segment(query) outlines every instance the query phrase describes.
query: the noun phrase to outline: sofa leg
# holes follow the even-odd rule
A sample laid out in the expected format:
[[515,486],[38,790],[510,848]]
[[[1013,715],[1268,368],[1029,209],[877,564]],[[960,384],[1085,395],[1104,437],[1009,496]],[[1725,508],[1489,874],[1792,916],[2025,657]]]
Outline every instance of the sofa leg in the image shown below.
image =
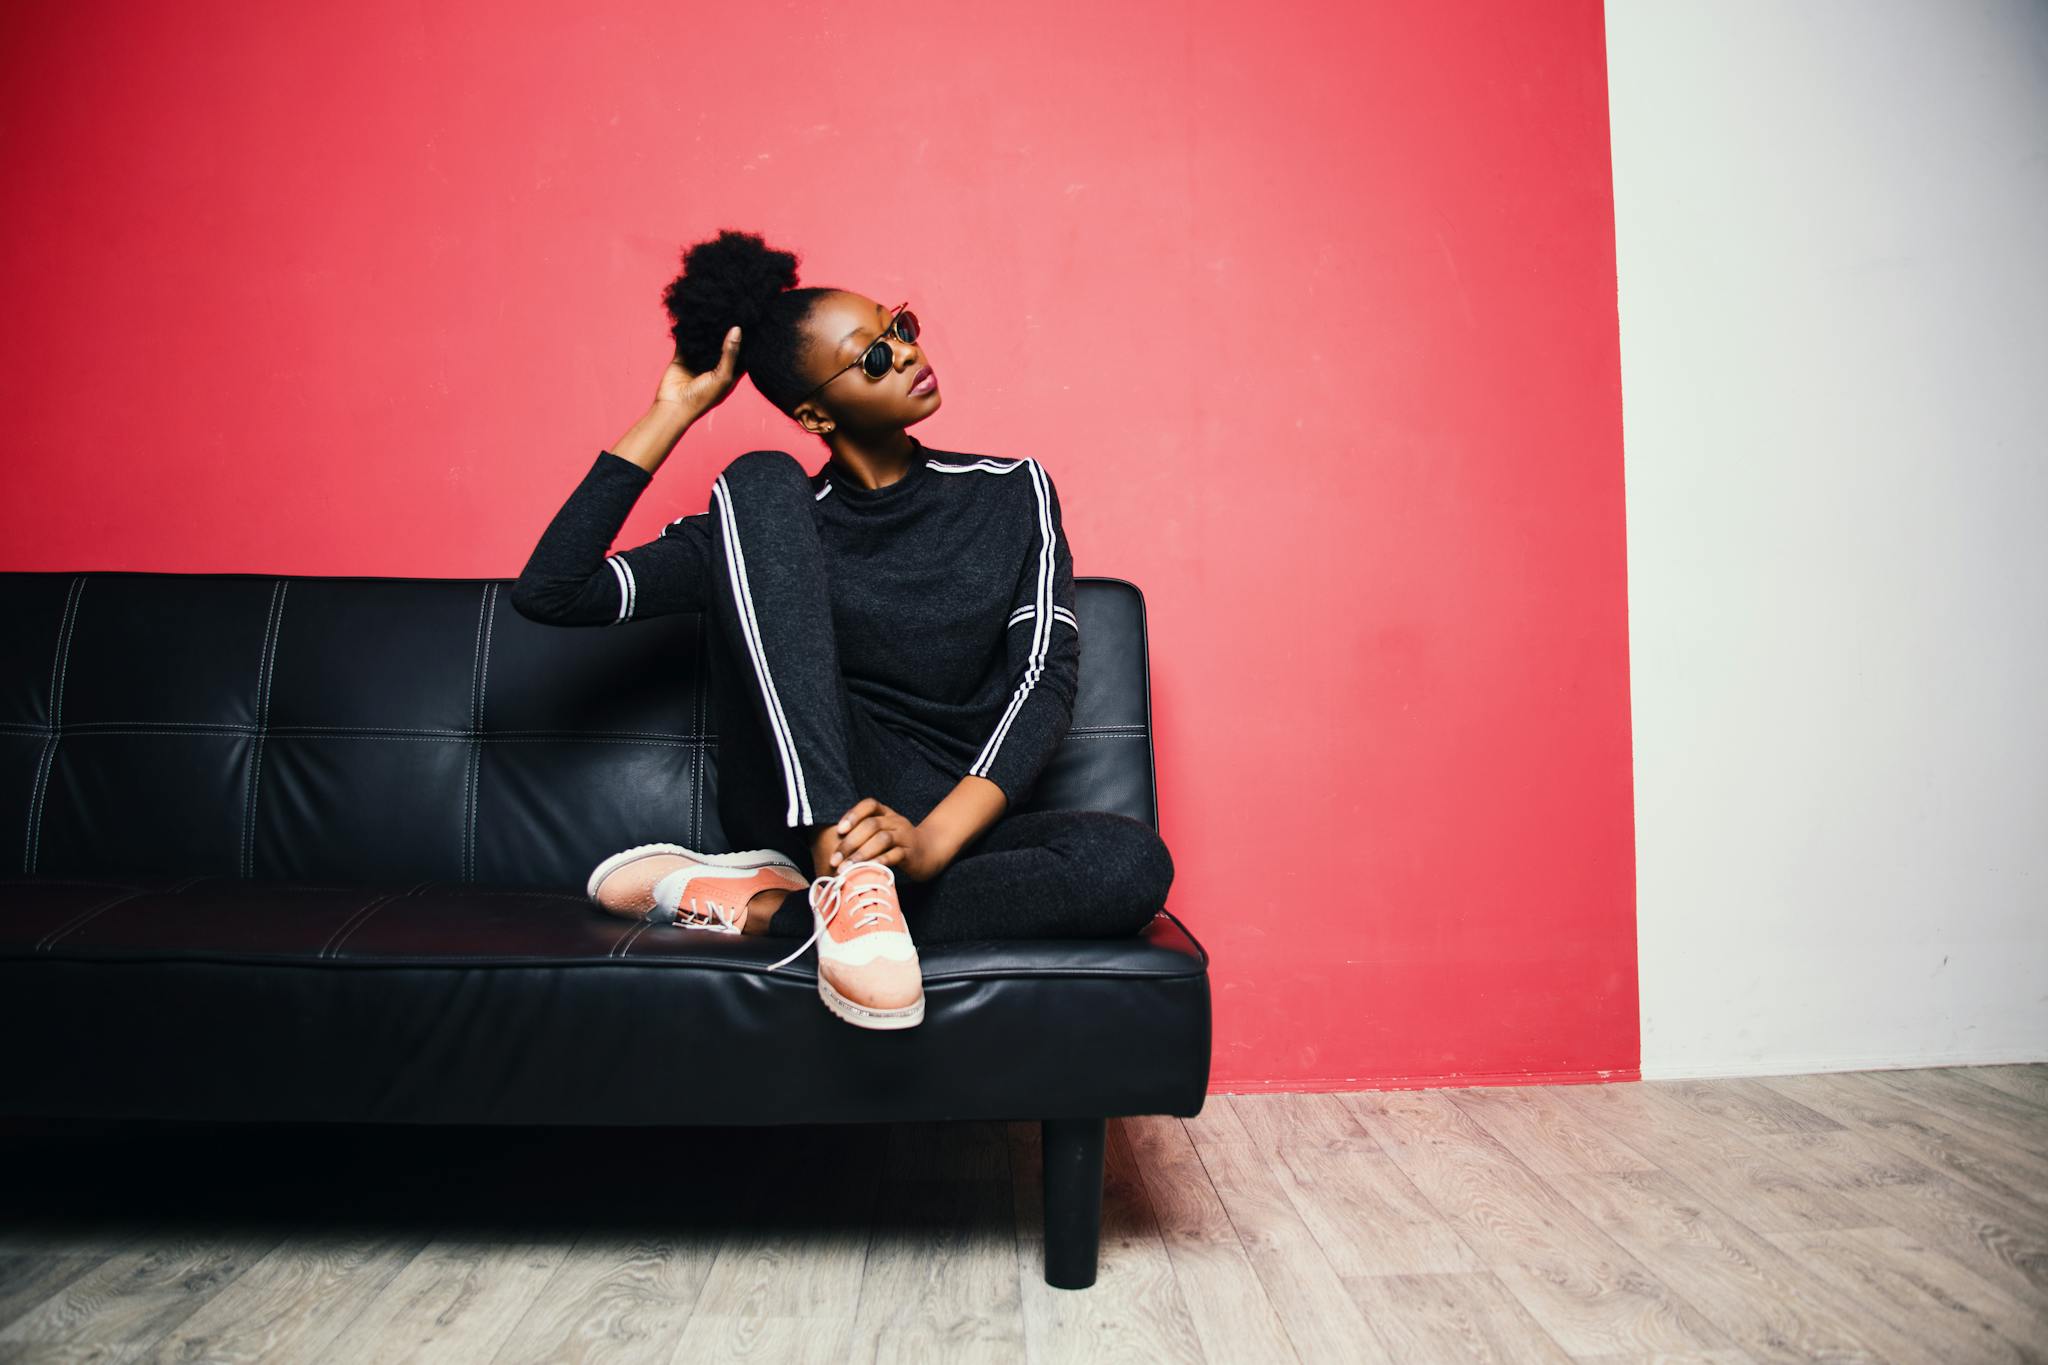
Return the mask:
[[1042,1121],[1042,1149],[1046,1283],[1056,1288],[1083,1289],[1096,1281],[1100,1230],[1106,1118],[1061,1118]]

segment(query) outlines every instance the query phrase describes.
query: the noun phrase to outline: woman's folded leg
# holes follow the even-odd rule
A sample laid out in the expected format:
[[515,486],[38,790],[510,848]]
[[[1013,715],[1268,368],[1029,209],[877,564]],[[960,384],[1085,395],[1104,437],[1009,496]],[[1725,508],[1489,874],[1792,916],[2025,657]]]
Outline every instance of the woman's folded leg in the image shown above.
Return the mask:
[[1175,871],[1170,851],[1153,826],[1128,815],[1090,810],[1043,810],[1004,815],[938,876],[922,884],[899,879],[906,919],[919,943],[985,939],[1114,937],[1138,933],[1165,904]]

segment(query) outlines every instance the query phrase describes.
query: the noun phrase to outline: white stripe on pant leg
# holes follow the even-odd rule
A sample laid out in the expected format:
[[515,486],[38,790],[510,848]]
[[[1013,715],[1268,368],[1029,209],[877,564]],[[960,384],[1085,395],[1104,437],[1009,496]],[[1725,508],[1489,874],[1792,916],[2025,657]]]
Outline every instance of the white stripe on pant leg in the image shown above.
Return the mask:
[[986,776],[1009,728],[1045,667],[1053,621],[1052,582],[1056,559],[1054,535],[1048,498],[1041,469],[1028,459],[1024,465],[1029,471],[1036,494],[1041,541],[1038,581],[1034,597],[1033,641],[1025,674],[1002,717],[981,754],[969,770],[971,774]]
[[714,484],[727,551],[729,573],[742,630],[763,696],[769,724],[783,767],[789,802],[785,823],[791,825],[813,822],[793,736],[767,668],[765,650],[746,577],[743,547],[739,544],[736,517],[731,505],[731,487],[721,474]]
[[722,473],[714,483],[714,495],[718,504],[725,537],[731,581],[742,629],[766,704],[771,731],[784,767],[789,803],[785,822],[791,827],[815,823],[809,803],[807,789],[793,737],[766,664],[765,650],[753,606],[728,483]]

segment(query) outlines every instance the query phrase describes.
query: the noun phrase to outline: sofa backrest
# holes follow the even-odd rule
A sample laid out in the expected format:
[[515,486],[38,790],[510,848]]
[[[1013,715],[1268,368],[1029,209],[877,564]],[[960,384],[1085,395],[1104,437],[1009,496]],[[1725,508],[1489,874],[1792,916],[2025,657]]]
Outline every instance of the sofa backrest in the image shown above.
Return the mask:
[[[717,817],[716,732],[704,666],[707,621],[694,612],[599,628],[538,625],[509,608],[506,580],[100,572],[0,572],[0,849],[12,849],[0,876],[209,875],[350,885],[424,880],[580,890],[595,856],[636,843],[665,839],[713,852],[730,848]],[[1077,577],[1075,606],[1084,650],[1072,730],[1020,809],[1087,808],[1125,813],[1157,826],[1143,596],[1124,579]]]

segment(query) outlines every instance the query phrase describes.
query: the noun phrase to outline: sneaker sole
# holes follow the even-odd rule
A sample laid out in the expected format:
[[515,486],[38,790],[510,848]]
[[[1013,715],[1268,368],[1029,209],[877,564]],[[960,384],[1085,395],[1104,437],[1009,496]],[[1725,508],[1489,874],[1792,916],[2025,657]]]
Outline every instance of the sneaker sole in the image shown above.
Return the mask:
[[915,1026],[923,1021],[925,1010],[925,999],[922,992],[913,1004],[892,1010],[879,1010],[861,1005],[849,999],[832,987],[821,971],[818,977],[819,995],[826,1007],[843,1020],[856,1026],[880,1030],[902,1029]]
[[786,856],[772,850],[757,850],[724,854],[705,854],[673,843],[651,843],[637,846],[615,853],[598,864],[587,880],[586,896],[593,903],[597,903],[597,888],[608,875],[627,863],[647,854],[660,853],[680,855],[705,865],[736,868],[786,867],[800,883],[809,884],[800,869]]

